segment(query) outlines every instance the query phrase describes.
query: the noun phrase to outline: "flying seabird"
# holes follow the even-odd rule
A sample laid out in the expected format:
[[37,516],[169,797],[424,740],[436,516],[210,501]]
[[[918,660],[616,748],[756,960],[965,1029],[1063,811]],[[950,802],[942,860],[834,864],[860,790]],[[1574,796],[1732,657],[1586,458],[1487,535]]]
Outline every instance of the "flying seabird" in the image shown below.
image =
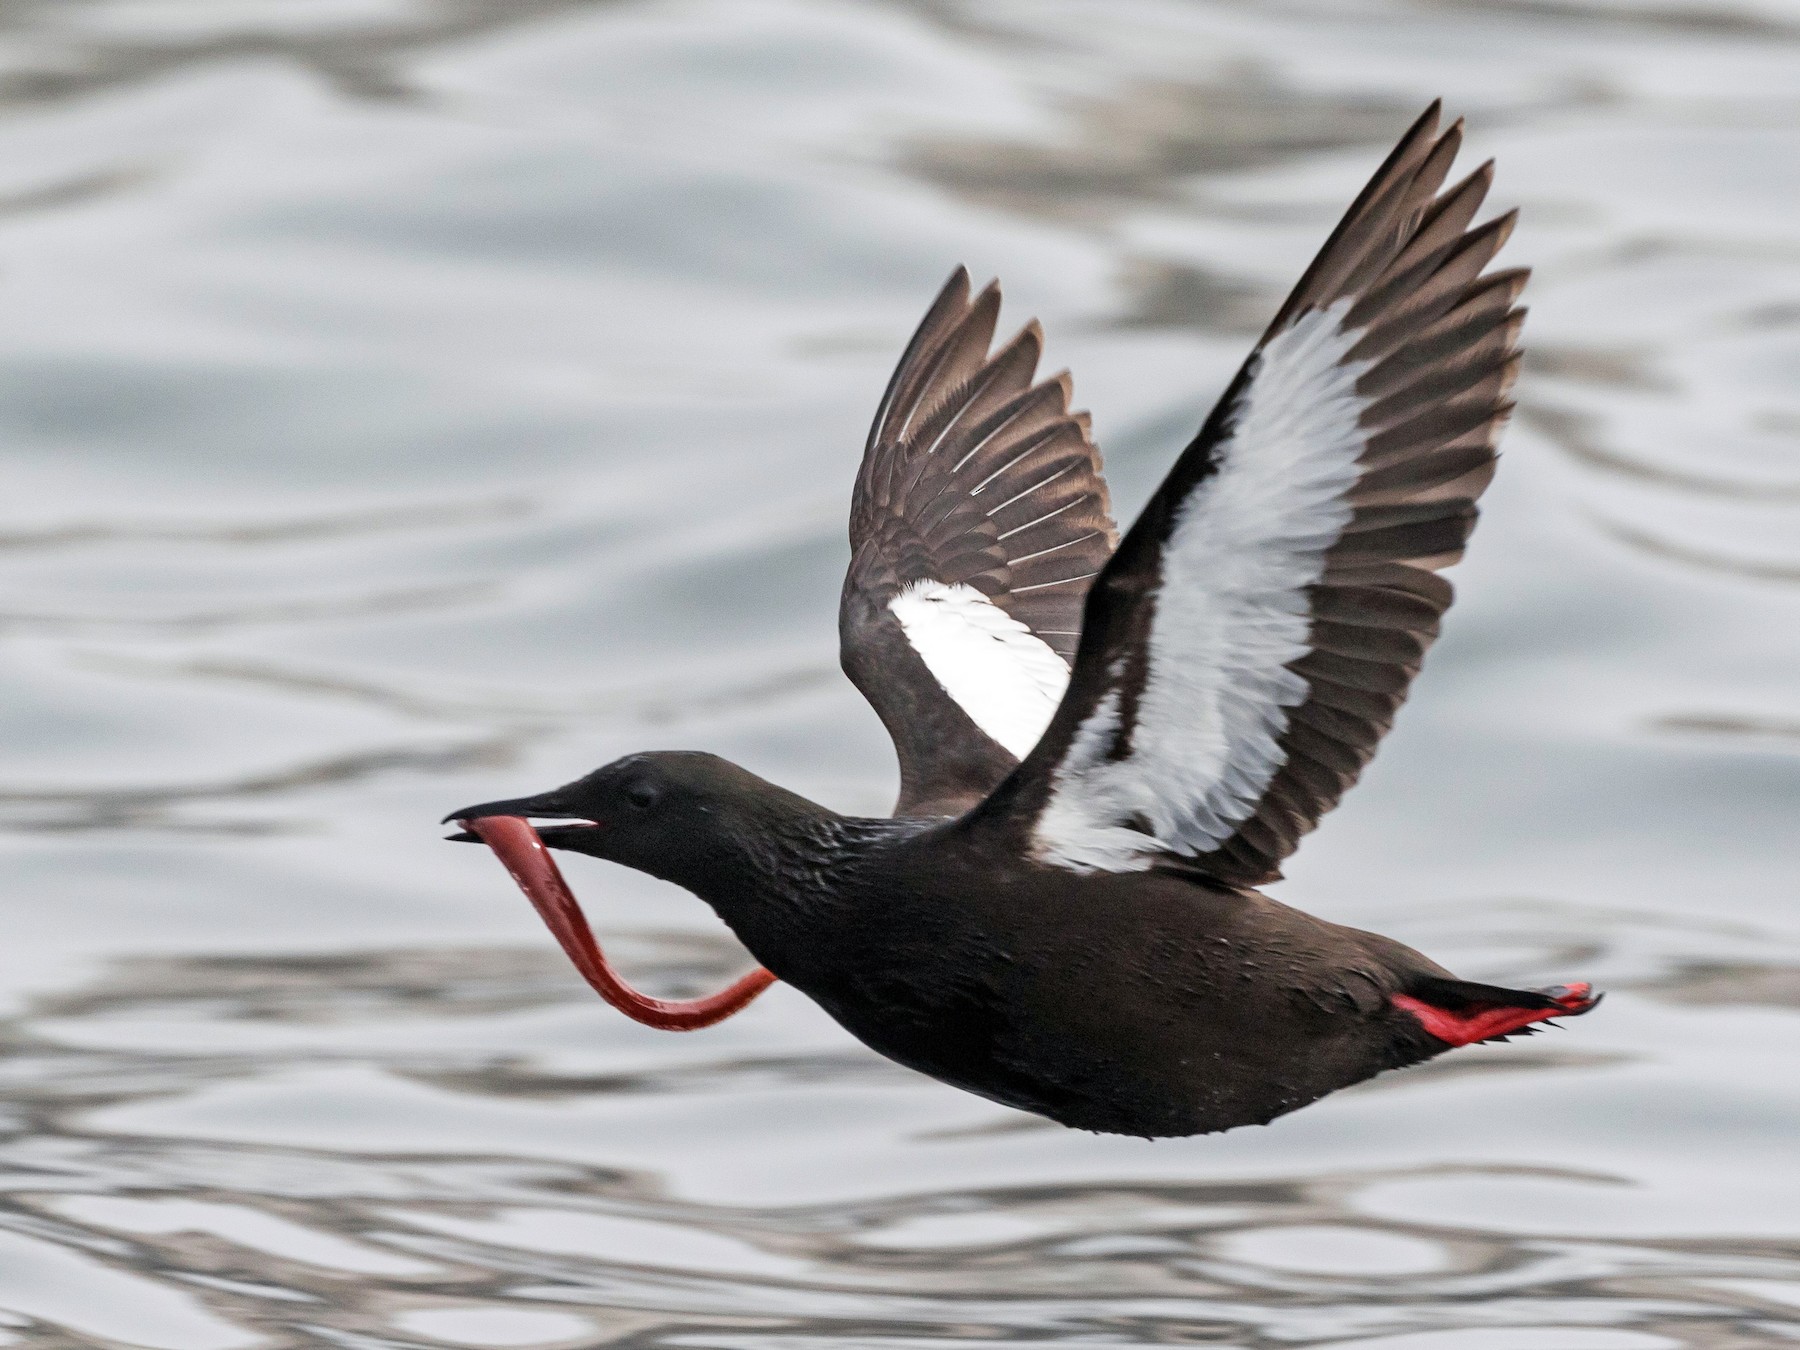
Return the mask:
[[[1432,106],[1406,134],[1348,211],[1136,521],[1119,540],[1086,413],[1071,411],[1068,375],[1034,381],[1043,338],[1035,322],[993,351],[1000,296],[957,271],[928,310],[879,403],[854,490],[840,620],[842,665],[891,733],[902,783],[893,818],[844,817],[707,753],[636,753],[550,793],[465,807],[447,817],[497,850],[588,979],[615,1004],[654,1024],[689,1029],[734,1013],[777,977],[794,985],[873,1050],[947,1083],[1079,1129],[1158,1137],[1261,1124],[1374,1074],[1590,1009],[1598,999],[1586,983],[1528,991],[1466,981],[1397,941],[1314,918],[1257,891],[1359,775],[1404,698],[1453,594],[1438,572],[1461,557],[1511,404],[1525,270],[1485,270],[1513,227],[1513,213],[1472,225],[1492,178],[1491,162],[1444,189],[1462,135]],[[612,974],[545,846],[617,861],[685,887],[710,904],[763,967],[711,1000],[669,1004],[638,996]]]

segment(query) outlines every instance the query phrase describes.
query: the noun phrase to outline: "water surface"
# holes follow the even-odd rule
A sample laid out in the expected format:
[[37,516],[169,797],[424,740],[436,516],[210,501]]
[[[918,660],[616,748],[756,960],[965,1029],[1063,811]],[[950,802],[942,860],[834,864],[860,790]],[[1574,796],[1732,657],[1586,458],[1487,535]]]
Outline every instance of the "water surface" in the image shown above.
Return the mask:
[[[1056,0],[1052,3],[481,0],[21,0],[0,14],[0,823],[7,939],[0,949],[0,1345],[161,1347],[661,1346],[756,1350],[1150,1344],[1398,1350],[1754,1350],[1800,1337],[1800,7],[1787,0]],[[1420,106],[1443,93],[1526,217],[1506,257],[1536,266],[1520,413],[1443,642],[1376,766],[1294,862],[1284,899],[1418,944],[1470,977],[1522,984],[1590,977],[1613,991],[1601,1012],[1567,1029],[1378,1080],[1264,1129],[1159,1145],[1076,1134],[936,1085],[873,1057],[785,987],[718,1030],[679,1038],[627,1024],[580,985],[490,858],[440,844],[431,822],[456,804],[550,786],[633,748],[708,748],[845,811],[884,811],[895,779],[881,728],[834,666],[846,496],[869,412],[912,322],[953,264],[1005,279],[1012,323],[1037,314],[1095,420],[1121,509],[1140,503],[1359,183]],[[596,862],[571,875],[633,976],[664,994],[711,987],[745,959],[695,900]]]

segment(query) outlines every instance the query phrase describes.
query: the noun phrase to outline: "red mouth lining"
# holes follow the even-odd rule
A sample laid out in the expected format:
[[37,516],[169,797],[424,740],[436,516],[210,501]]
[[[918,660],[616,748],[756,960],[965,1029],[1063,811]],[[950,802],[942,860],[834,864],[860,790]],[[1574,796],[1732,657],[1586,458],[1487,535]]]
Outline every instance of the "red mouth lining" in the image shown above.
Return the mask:
[[605,1001],[637,1022],[667,1030],[686,1031],[713,1025],[742,1010],[775,980],[773,973],[759,967],[717,993],[697,1000],[665,1000],[653,998],[632,989],[611,967],[553,857],[529,821],[517,816],[493,816],[458,822],[488,845],[511,874],[583,977]]

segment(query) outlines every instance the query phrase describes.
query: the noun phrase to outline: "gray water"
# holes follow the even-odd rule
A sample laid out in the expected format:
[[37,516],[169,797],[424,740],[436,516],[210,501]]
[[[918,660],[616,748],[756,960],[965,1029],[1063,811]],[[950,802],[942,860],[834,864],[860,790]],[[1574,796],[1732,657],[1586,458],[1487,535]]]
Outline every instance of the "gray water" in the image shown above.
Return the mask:
[[[729,1350],[1182,1344],[1382,1350],[1746,1350],[1800,1342],[1800,11],[1794,0],[691,0],[14,0],[0,11],[0,844],[6,876],[0,966],[0,1345],[162,1347],[654,1346]],[[1096,422],[1122,512],[1140,503],[1349,197],[1415,112],[1439,92],[1472,121],[1472,157],[1500,156],[1497,200],[1526,208],[1508,259],[1536,266],[1522,407],[1444,639],[1376,766],[1296,859],[1283,898],[1421,946],[1474,979],[1601,982],[1607,1004],[1567,1029],[1380,1079],[1264,1129],[1162,1144],[1080,1135],[958,1093],[878,1060],[784,986],[721,1028],[682,1038],[628,1024],[582,987],[490,856],[438,843],[437,816],[462,803],[551,786],[632,748],[708,748],[846,811],[884,811],[895,781],[881,728],[834,666],[846,499],[867,416],[911,324],[954,263],[1004,278],[1013,323],[1037,314]],[[570,875],[623,965],[661,993],[708,989],[746,961],[698,901],[595,862]]]

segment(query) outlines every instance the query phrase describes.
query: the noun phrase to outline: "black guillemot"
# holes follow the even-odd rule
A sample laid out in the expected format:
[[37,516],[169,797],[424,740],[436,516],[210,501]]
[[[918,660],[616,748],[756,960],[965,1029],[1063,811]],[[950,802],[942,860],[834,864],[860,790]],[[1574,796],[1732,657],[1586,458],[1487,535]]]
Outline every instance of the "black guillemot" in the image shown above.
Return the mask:
[[[1317,919],[1257,891],[1356,778],[1394,718],[1452,597],[1438,571],[1460,557],[1490,477],[1519,359],[1523,270],[1483,271],[1511,231],[1512,213],[1472,226],[1491,179],[1491,163],[1445,189],[1461,125],[1439,132],[1436,104],[1414,124],[1354,203],[1129,531],[1118,538],[1086,413],[1070,411],[1067,375],[1033,382],[1043,338],[1035,323],[992,351],[1000,294],[956,271],[913,336],[878,407],[854,490],[840,620],[842,665],[892,736],[902,784],[893,818],[844,817],[707,753],[633,754],[553,792],[466,807],[447,816],[500,854],[591,984],[641,1021],[686,1030],[737,1012],[776,977],[800,989],[868,1047],[944,1082],[1078,1129],[1171,1137],[1265,1122],[1375,1074],[1593,1007],[1586,983],[1527,991],[1465,981],[1397,941]],[[638,996],[607,965],[547,848],[607,858],[683,886],[710,904],[763,967],[713,998],[678,1004]]]

